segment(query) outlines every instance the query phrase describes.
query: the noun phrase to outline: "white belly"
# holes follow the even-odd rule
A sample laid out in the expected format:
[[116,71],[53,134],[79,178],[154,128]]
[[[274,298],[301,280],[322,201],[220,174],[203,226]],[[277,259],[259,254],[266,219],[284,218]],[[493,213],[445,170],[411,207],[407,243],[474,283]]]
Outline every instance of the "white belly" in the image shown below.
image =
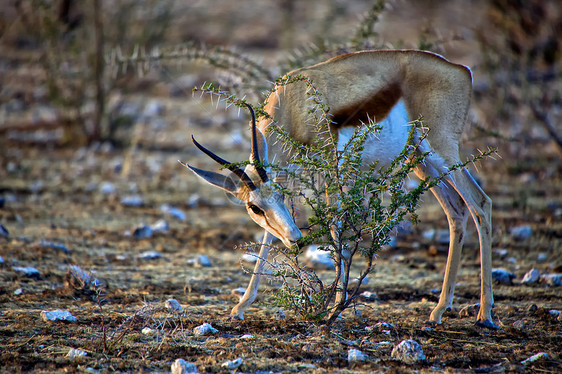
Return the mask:
[[[400,100],[385,119],[377,124],[383,128],[379,131],[368,135],[365,145],[362,158],[363,164],[367,165],[377,161],[379,162],[379,167],[388,166],[394,158],[400,154],[406,144],[411,126],[410,126],[407,112],[403,103]],[[338,150],[342,151],[353,135],[355,131],[356,127],[343,127],[338,132]]]

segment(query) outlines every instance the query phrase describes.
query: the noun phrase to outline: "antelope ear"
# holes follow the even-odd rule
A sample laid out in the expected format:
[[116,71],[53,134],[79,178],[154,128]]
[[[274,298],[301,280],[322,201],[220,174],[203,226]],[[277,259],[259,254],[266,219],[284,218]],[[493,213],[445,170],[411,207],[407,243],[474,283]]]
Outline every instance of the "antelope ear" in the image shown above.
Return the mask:
[[230,178],[222,174],[210,171],[199,169],[179,161],[177,161],[192,171],[198,176],[210,184],[215,186],[223,190],[232,194],[237,198],[241,190],[239,186]]
[[[258,153],[260,160],[264,165],[268,165],[268,158],[267,143],[264,135],[256,126],[256,138],[258,147]],[[253,155],[250,155],[250,162],[255,162]]]

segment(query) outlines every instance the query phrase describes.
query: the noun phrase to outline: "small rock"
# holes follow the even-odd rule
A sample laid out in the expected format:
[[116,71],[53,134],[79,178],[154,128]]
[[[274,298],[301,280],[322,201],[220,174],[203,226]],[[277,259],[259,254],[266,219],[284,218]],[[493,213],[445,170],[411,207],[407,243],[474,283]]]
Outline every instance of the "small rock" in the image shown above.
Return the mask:
[[182,308],[179,302],[176,300],[172,298],[167,300],[166,299],[165,305],[168,310],[175,311],[181,311],[182,309]]
[[151,238],[153,234],[153,230],[150,226],[144,225],[143,225],[136,227],[132,235],[134,239],[142,239]]
[[141,330],[142,334],[150,336],[155,334],[156,332],[156,330],[149,327],[145,327]]
[[311,245],[306,249],[305,254],[305,258],[307,262],[310,267],[316,270],[334,270],[335,266],[333,261],[331,252],[328,250],[321,250],[319,246],[315,245]]
[[23,289],[21,288],[17,288],[19,289],[14,290],[13,294],[17,296],[22,295],[23,293]]
[[99,185],[99,189],[101,193],[108,195],[110,194],[114,194],[117,190],[115,186],[110,182],[104,181]]
[[163,213],[171,216],[181,221],[185,221],[186,219],[186,215],[181,209],[169,206],[168,204],[163,204],[160,208]]
[[523,241],[529,239],[532,235],[532,229],[531,227],[527,225],[522,225],[524,226],[519,226],[511,228],[510,230],[510,234],[513,239],[517,241]]
[[540,352],[530,357],[525,360],[521,361],[521,364],[526,365],[530,364],[542,359],[546,359],[549,357],[547,353],[543,352]]
[[413,363],[420,360],[424,360],[425,358],[422,348],[419,343],[413,340],[405,340],[400,343],[392,350],[391,355],[392,358],[401,361],[405,363]]
[[45,310],[41,312],[41,318],[45,321],[77,321],[77,318],[74,316],[68,311],[57,310],[51,311],[45,311]]
[[224,367],[229,370],[233,370],[236,369],[241,366],[243,362],[242,358],[236,358],[238,359],[226,361],[220,365],[223,367]]
[[171,373],[174,374],[197,373],[197,368],[195,364],[186,362],[184,359],[176,359],[172,365],[171,366]]
[[509,252],[507,249],[503,248],[497,248],[493,250],[494,254],[500,257],[501,258],[503,258],[507,256]]
[[522,283],[527,284],[531,284],[535,283],[539,280],[540,274],[540,272],[536,269],[532,268],[534,269],[529,270],[524,276],[522,280]]
[[[353,279],[352,278],[349,282],[349,285],[352,287],[356,287],[359,282],[359,279],[357,278]],[[361,283],[363,285],[367,285],[369,283],[369,279],[368,277],[364,277]]]
[[125,196],[121,198],[121,204],[125,206],[134,207],[140,207],[145,204],[144,203],[144,199],[142,196],[138,195],[132,195],[128,196]]
[[193,331],[194,335],[198,336],[202,336],[212,334],[218,333],[218,330],[214,328],[208,323],[205,323],[193,329]]
[[376,292],[366,291],[365,291],[360,294],[361,299],[365,300],[366,301],[374,301],[378,299]]
[[167,233],[169,230],[169,225],[167,221],[162,219],[159,220],[151,226],[151,228],[154,233],[158,232],[159,233]]
[[369,356],[365,354],[359,350],[355,349],[349,349],[348,352],[348,356],[347,358],[349,363],[364,361],[368,360]]
[[199,205],[203,203],[203,199],[197,194],[192,194],[187,200],[187,202],[186,202],[189,207],[195,208],[199,206]]
[[448,244],[450,240],[450,234],[448,230],[442,230],[444,229],[439,230],[431,229],[429,230],[428,230],[423,233],[423,237],[426,242],[432,242],[434,241],[440,244]]
[[515,274],[512,273],[504,269],[492,269],[492,276],[493,280],[499,283],[504,284],[512,284],[512,280],[516,277]]
[[549,310],[549,314],[556,317],[562,316],[562,312],[561,310],[551,309],[553,310]]
[[313,364],[307,363],[299,363],[298,366],[300,368],[314,370],[318,368]]
[[199,267],[210,267],[213,265],[207,255],[200,255],[195,258],[191,259],[187,261],[190,264],[192,264]]
[[211,260],[205,255],[201,255],[197,257],[197,264],[203,267],[211,267],[212,265]]
[[242,261],[248,263],[256,263],[258,259],[258,254],[256,253],[246,253],[242,255],[241,260]]
[[146,251],[139,254],[138,258],[146,260],[151,260],[158,259],[162,257],[162,254],[156,251]]
[[8,238],[9,236],[9,232],[4,226],[0,224],[0,238]]
[[539,253],[537,256],[537,261],[542,261],[540,262],[547,260],[548,256],[546,253]]
[[12,269],[17,272],[22,274],[25,276],[32,278],[39,278],[40,276],[40,271],[33,267],[13,267]]
[[250,334],[245,334],[241,336],[240,339],[247,340],[252,340],[256,337],[254,335]]
[[66,356],[66,357],[70,358],[74,358],[86,356],[87,354],[88,353],[84,351],[79,349],[71,348],[68,352]]
[[376,342],[371,344],[370,346],[375,349],[379,349],[388,346],[393,344],[389,341],[382,341],[380,342]]
[[555,287],[560,286],[562,285],[562,274],[544,274],[540,276],[540,281],[544,283],[549,286]]
[[60,250],[67,254],[71,252],[70,251],[65,245],[61,244],[59,244],[43,240],[42,239],[39,243],[40,246],[44,248],[46,248]]
[[434,229],[430,229],[423,232],[422,236],[423,238],[426,242],[433,241],[433,240],[435,236],[436,232]]
[[512,326],[517,329],[523,329],[525,328],[525,324],[523,320],[515,320],[517,321],[513,322]]

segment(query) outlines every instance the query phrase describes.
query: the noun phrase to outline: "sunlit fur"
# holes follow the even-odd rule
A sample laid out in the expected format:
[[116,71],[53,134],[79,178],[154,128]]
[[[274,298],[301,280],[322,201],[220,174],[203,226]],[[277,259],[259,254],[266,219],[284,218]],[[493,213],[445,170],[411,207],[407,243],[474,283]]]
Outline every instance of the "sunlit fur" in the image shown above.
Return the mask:
[[[407,132],[407,121],[421,117],[429,132],[420,150],[431,151],[430,157],[414,171],[420,178],[436,176],[459,162],[459,141],[465,129],[472,88],[472,75],[467,67],[451,63],[439,55],[415,50],[380,50],[346,54],[316,65],[289,72],[287,76],[303,76],[309,79],[329,107],[333,122],[331,130],[335,137],[342,136],[340,146],[356,127],[373,119],[384,127],[380,133],[370,138],[364,153],[365,159],[387,162],[402,150]],[[431,189],[447,216],[450,234],[449,252],[440,299],[430,316],[430,321],[440,324],[443,313],[451,307],[468,216],[472,217],[477,229],[480,243],[481,271],[481,289],[480,310],[476,319],[482,326],[495,327],[490,313],[493,305],[491,267],[491,201],[465,168],[451,173],[443,183]],[[265,109],[275,120],[278,125],[294,139],[304,144],[323,142],[312,123],[307,85],[302,81],[276,88],[266,101]],[[264,219],[249,211],[253,220],[267,230],[254,273],[244,296],[231,313],[232,317],[242,319],[244,312],[255,299],[263,266],[268,253],[268,246],[274,235],[290,246],[300,234],[282,203],[264,203],[259,191],[262,187],[258,185],[256,190],[242,196],[246,203],[253,201],[267,212]],[[262,118],[256,125],[267,138],[259,140],[266,144],[270,158],[281,163],[288,161],[281,143],[269,129],[271,120]],[[252,170],[247,169],[249,176],[255,180]]]

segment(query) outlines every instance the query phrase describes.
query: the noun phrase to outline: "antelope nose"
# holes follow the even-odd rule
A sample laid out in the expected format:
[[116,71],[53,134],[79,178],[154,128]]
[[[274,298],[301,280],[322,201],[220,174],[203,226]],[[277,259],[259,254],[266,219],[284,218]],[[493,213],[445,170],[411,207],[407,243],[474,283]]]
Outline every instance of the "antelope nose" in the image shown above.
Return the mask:
[[297,229],[296,232],[292,232],[292,238],[289,240],[291,244],[291,246],[295,246],[296,245],[299,249],[300,247],[300,240],[302,237],[301,231]]

